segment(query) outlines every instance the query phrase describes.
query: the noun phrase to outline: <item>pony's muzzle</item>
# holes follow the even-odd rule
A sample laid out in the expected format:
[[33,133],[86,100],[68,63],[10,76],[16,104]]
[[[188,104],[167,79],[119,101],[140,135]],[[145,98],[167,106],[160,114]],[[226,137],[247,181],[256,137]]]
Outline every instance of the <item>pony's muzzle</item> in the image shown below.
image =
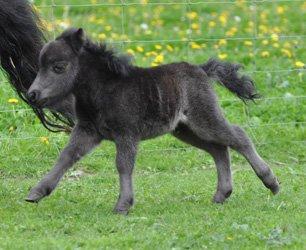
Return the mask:
[[40,92],[37,90],[31,90],[33,91],[28,92],[27,97],[30,102],[31,103],[35,104],[39,99]]

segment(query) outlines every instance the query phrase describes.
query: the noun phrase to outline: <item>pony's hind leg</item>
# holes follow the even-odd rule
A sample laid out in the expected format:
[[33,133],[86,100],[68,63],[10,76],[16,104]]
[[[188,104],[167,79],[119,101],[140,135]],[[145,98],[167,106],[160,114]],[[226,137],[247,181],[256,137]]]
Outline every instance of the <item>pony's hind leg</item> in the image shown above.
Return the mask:
[[265,186],[271,190],[273,194],[279,193],[279,184],[277,179],[268,165],[259,155],[250,139],[246,134],[243,129],[235,125],[231,126],[233,132],[231,137],[232,137],[231,141],[229,146],[244,156],[250,164],[257,175],[261,180]]
[[202,126],[199,126],[198,123],[193,123],[191,128],[194,133],[202,138],[206,138],[206,140],[216,144],[220,144],[226,146],[228,146],[235,150],[244,156],[250,164],[257,175],[261,180],[265,186],[271,190],[273,194],[278,193],[279,189],[279,184],[275,176],[272,171],[267,164],[258,154],[250,138],[246,134],[240,127],[234,125],[230,125],[225,119],[214,120],[212,116],[210,116],[210,123],[204,122]]
[[177,129],[173,133],[174,136],[183,141],[198,148],[202,149],[208,152],[214,159],[217,170],[218,179],[216,192],[212,200],[217,203],[222,203],[231,195],[232,191],[232,182],[230,164],[230,157],[228,147],[221,145],[216,144],[207,142],[208,141],[203,140],[198,136],[193,133],[187,126],[183,125],[179,125]]

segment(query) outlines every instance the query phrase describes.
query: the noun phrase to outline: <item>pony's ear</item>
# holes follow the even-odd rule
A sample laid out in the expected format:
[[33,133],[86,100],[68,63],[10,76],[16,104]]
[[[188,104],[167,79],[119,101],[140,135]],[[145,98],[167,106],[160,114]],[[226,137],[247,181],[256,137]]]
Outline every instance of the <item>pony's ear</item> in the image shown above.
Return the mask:
[[73,33],[72,31],[69,41],[74,51],[78,53],[84,44],[85,40],[85,33],[83,29],[82,28],[78,28],[80,29],[76,29]]

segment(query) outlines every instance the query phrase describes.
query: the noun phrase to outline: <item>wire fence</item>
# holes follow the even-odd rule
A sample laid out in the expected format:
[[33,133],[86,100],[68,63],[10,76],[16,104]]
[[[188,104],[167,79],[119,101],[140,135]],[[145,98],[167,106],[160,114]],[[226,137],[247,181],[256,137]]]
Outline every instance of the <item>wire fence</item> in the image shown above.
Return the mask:
[[[216,37],[199,37],[195,38],[188,34],[186,39],[163,39],[135,40],[125,39],[113,41],[111,43],[120,43],[123,47],[127,44],[164,43],[180,43],[186,45],[186,50],[187,58],[189,58],[190,48],[189,44],[194,42],[217,41],[221,39],[228,41],[243,41],[250,40],[254,41],[259,40],[270,39],[269,35],[259,35],[257,29],[258,25],[258,12],[257,8],[258,4],[265,4],[270,3],[277,4],[286,3],[290,4],[298,2],[306,2],[302,0],[243,0],[239,3],[246,3],[252,6],[251,19],[254,24],[252,35],[248,36],[238,36],[230,37],[226,36]],[[56,20],[55,12],[57,8],[87,7],[94,8],[109,7],[111,12],[111,7],[121,7],[121,37],[126,36],[125,23],[126,19],[125,12],[132,6],[143,6],[144,2],[142,1],[135,2],[123,0],[114,3],[106,2],[102,3],[88,0],[88,3],[80,4],[68,4],[54,0],[50,0],[51,4],[46,4],[35,6],[39,9],[50,9],[51,13],[50,21],[54,24]],[[246,123],[241,125],[249,130],[257,145],[262,145],[283,142],[298,144],[302,146],[306,143],[306,138],[302,140],[291,140],[285,141],[285,139],[273,140],[266,142],[262,142],[257,138],[253,129],[255,128],[299,126],[305,128],[306,126],[306,121],[296,121],[276,122],[253,125],[250,121],[250,111],[247,105],[244,105],[243,108],[246,119]],[[146,6],[163,6],[168,9],[172,5],[183,5],[186,13],[196,6],[209,5],[234,5],[238,1],[201,1],[183,0],[181,1],[154,1],[156,2],[145,1]],[[260,74],[263,73],[289,73],[298,74],[305,71],[305,68],[294,68],[290,67],[277,69],[267,69],[263,70],[257,69],[255,63],[255,70],[245,70],[246,73]],[[19,140],[35,140],[40,138],[40,136],[30,136],[6,137],[0,136],[0,142]],[[277,38],[284,40],[297,38],[302,39],[306,39],[306,34],[280,34]],[[0,114],[6,114],[24,112],[33,112],[28,108],[11,109],[7,108],[0,110]],[[182,148],[164,148],[143,150],[145,152],[176,151],[185,150],[190,147],[184,147]],[[283,96],[264,97],[260,101],[275,101],[284,100],[288,97]],[[306,99],[306,95],[301,95],[295,96],[293,95],[289,97],[293,100],[302,100]],[[231,99],[221,99],[220,102],[236,102],[240,100]],[[59,135],[50,135],[49,138],[60,138],[64,136],[61,134]],[[189,29],[191,30],[191,21],[187,19]],[[57,36],[54,27],[52,33],[53,37]],[[256,43],[253,43],[253,49],[255,55],[256,48]],[[303,27],[301,30],[306,31]]]

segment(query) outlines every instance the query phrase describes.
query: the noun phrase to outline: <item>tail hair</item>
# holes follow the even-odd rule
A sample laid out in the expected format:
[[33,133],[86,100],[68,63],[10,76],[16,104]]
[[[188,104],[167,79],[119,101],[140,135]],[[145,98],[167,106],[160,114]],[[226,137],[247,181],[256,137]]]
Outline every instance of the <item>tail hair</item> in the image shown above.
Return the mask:
[[243,67],[237,64],[233,64],[228,62],[222,62],[218,60],[210,58],[207,63],[201,65],[201,67],[206,73],[209,77],[214,79],[224,86],[233,93],[237,95],[241,99],[244,101],[249,100],[253,100],[260,97],[255,88],[253,80],[248,76],[244,75],[240,76],[238,74],[239,69]]
[[[73,125],[72,121],[58,113],[53,112],[46,114],[44,110],[31,106],[26,97],[26,93],[34,80],[38,71],[38,59],[40,51],[45,41],[40,20],[34,9],[30,4],[28,0],[0,0],[0,65],[6,74],[11,85],[16,92],[33,110],[44,126],[48,129],[55,132],[55,130],[65,130]],[[61,124],[58,124],[59,120]]]

